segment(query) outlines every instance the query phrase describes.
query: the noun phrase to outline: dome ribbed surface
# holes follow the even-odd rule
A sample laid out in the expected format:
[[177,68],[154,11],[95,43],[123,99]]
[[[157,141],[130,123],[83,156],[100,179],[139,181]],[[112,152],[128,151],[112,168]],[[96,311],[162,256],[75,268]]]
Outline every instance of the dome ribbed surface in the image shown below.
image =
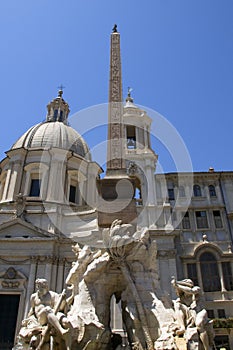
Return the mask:
[[32,127],[18,139],[12,147],[12,149],[24,148],[28,149],[33,148],[49,148],[54,147],[72,151],[84,158],[91,160],[88,146],[82,137],[78,133],[78,132],[71,127],[61,122],[55,121],[57,122],[46,122],[38,124]]

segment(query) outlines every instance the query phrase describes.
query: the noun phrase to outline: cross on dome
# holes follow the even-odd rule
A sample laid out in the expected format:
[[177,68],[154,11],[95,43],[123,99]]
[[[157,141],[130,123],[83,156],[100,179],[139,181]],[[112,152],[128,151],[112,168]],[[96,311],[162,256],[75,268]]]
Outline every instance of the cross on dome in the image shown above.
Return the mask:
[[66,88],[61,84],[62,85],[58,86],[59,91],[58,92],[58,96],[61,97],[62,97],[63,93],[63,89]]

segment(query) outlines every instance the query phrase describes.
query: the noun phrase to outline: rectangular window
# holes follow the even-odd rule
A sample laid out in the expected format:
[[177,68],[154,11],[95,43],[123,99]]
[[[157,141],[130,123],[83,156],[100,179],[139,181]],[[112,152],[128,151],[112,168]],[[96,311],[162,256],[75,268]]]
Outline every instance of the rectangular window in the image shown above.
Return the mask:
[[60,110],[59,122],[60,121],[64,120],[63,119],[63,111]]
[[223,227],[222,222],[221,215],[219,210],[214,210],[213,213],[215,225],[216,228],[221,228]]
[[185,229],[190,229],[191,226],[190,223],[189,213],[187,211],[184,215],[182,222],[182,228]]
[[41,180],[39,179],[32,179],[31,181],[31,185],[29,195],[31,197],[39,197],[40,195]]
[[212,310],[207,310],[207,314],[209,319],[214,319],[215,318],[214,311],[215,310],[210,309]]
[[233,290],[233,282],[231,266],[230,262],[222,262],[222,266],[223,274],[224,283],[226,290],[231,291],[229,290]]
[[70,202],[75,203],[76,203],[76,186],[70,185],[69,200]]
[[208,228],[208,224],[206,211],[196,211],[196,220],[197,228],[199,229],[204,228]]
[[54,111],[54,117],[55,121],[58,115],[58,110],[56,108]]
[[187,263],[187,268],[188,278],[190,278],[194,283],[194,285],[198,285],[197,269],[196,264],[197,263],[189,263],[188,265]]
[[127,148],[130,149],[136,149],[136,130],[135,126],[131,125],[127,125],[126,127],[127,139]]
[[219,309],[217,310],[218,314],[218,318],[226,318],[225,311],[224,309]]
[[168,190],[168,196],[169,200],[175,200],[174,190],[175,189],[171,188],[169,189]]

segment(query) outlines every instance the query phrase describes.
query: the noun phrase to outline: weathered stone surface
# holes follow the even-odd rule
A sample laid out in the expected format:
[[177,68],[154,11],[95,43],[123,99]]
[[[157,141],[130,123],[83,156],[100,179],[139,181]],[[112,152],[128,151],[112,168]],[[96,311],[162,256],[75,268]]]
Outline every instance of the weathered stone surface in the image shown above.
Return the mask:
[[[111,348],[114,337],[110,327],[111,311],[111,298],[115,296],[117,303],[121,303],[121,311],[130,349],[175,349],[176,347],[173,335],[174,321],[174,313],[172,309],[167,308],[160,297],[161,293],[159,288],[156,270],[156,243],[150,239],[147,229],[136,231],[131,224],[123,224],[121,220],[116,219],[109,228],[103,229],[103,248],[93,251],[87,244],[81,248],[78,244],[73,248],[77,258],[70,271],[65,282],[72,293],[65,301],[55,293],[48,291],[48,287],[38,288],[31,298],[31,309],[27,317],[23,322],[20,334],[21,339],[27,344],[31,343],[31,349],[46,349],[46,345],[51,338],[55,344],[55,349],[99,349],[103,350]],[[52,298],[58,299],[58,304],[52,302]],[[64,315],[59,319],[61,307]],[[40,310],[45,317],[41,320]],[[43,346],[38,347],[41,341]]]
[[201,290],[199,286],[194,286],[192,279],[185,279],[181,281],[177,281],[174,277],[171,282],[175,290],[178,297],[174,302],[175,314],[178,326],[176,330],[176,334],[183,337],[186,341],[188,350],[195,350],[200,348],[198,347],[203,347],[204,350],[208,350],[212,348],[214,335],[212,324],[207,315],[207,311],[204,309],[202,301],[202,294]]

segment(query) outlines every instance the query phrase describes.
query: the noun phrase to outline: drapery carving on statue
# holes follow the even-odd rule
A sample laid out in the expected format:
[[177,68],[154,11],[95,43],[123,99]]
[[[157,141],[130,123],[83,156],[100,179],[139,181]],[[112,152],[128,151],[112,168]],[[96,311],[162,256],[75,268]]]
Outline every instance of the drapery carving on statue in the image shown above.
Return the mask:
[[76,251],[77,261],[73,265],[67,277],[66,282],[67,286],[72,290],[72,294],[69,300],[72,304],[71,309],[68,314],[69,320],[74,328],[79,328],[83,324],[87,325],[92,323],[99,328],[103,328],[103,325],[99,321],[97,316],[95,312],[95,307],[92,301],[91,295],[85,281],[89,279],[92,283],[98,277],[97,272],[93,267],[94,275],[94,280],[89,275],[89,271],[92,270],[91,266],[102,255],[100,250],[94,253],[91,250],[88,246],[85,246],[81,249],[78,243],[74,247],[75,253]]
[[174,302],[174,306],[177,323],[178,325],[175,333],[179,336],[184,336],[187,342],[192,334],[193,336],[193,328],[197,327],[196,328],[196,332],[199,336],[199,339],[203,346],[204,350],[208,350],[212,348],[213,344],[214,334],[212,322],[208,318],[207,312],[203,305],[202,298],[202,294],[201,290],[199,286],[194,286],[192,279],[185,279],[178,282],[173,276],[171,283],[175,290],[178,297]]
[[[103,229],[103,239],[111,258],[119,267],[126,282],[126,288],[121,295],[122,309],[122,315],[129,341],[132,347],[136,346],[140,349],[176,349],[173,335],[174,319],[174,311],[165,304],[161,297],[163,293],[160,291],[156,263],[157,246],[155,241],[151,239],[147,227],[134,232],[132,225],[122,224],[121,220],[115,220],[109,229]],[[136,265],[141,268],[136,269]]]
[[[110,281],[110,286],[107,287],[111,289],[111,283],[115,284],[111,279],[111,273],[113,279],[117,271],[119,277],[125,282],[121,285],[127,286],[127,292],[120,291],[119,295],[124,294],[122,301],[125,309],[129,308],[129,312],[122,310],[127,320],[128,325],[133,323],[132,333],[136,328],[138,334],[131,339],[132,344],[139,341],[141,345],[153,350],[153,341],[150,334],[152,332],[148,326],[148,320],[142,298],[139,293],[133,279],[140,275],[138,286],[142,277],[152,264],[151,257],[155,258],[155,254],[151,254],[151,243],[149,238],[149,234],[147,229],[136,232],[133,226],[128,224],[122,224],[121,220],[116,219],[112,224],[110,228],[103,230],[103,239],[106,248],[92,252],[88,245],[82,248],[77,244],[74,248],[77,257],[77,261],[73,265],[67,278],[66,282],[72,290],[72,305],[67,317],[73,328],[80,328],[82,324],[87,332],[91,325],[96,327],[92,333],[93,347],[97,338],[100,344],[102,339],[105,338],[101,345],[104,350],[104,342],[111,342],[111,334],[109,328],[109,322],[105,315],[110,314],[110,296],[119,290],[105,291],[102,283],[106,283],[106,279]],[[131,263],[140,265],[140,273],[137,268],[134,272],[130,270]],[[146,276],[146,285],[151,291],[153,288],[151,283],[150,287],[149,276]],[[83,331],[83,338],[78,340],[81,345],[85,342],[85,335]],[[129,325],[127,332],[130,338],[131,329]],[[133,314],[137,315],[131,320],[130,318]],[[152,296],[148,294],[150,298],[152,304]],[[99,305],[95,304],[98,299]],[[131,313],[134,307],[135,312]],[[93,335],[96,332],[95,340]],[[105,300],[105,295],[109,296]]]
[[121,220],[115,219],[110,228],[103,230],[103,240],[105,244],[112,261],[118,266],[123,276],[126,283],[126,288],[122,293],[121,297],[122,307],[122,315],[128,337],[131,347],[137,346],[141,349],[154,349],[154,342],[158,336],[158,330],[159,326],[158,315],[152,309],[156,310],[158,303],[155,299],[155,274],[151,273],[155,269],[156,247],[156,243],[150,239],[149,233],[146,227],[135,232],[134,226],[127,224],[123,224]]

